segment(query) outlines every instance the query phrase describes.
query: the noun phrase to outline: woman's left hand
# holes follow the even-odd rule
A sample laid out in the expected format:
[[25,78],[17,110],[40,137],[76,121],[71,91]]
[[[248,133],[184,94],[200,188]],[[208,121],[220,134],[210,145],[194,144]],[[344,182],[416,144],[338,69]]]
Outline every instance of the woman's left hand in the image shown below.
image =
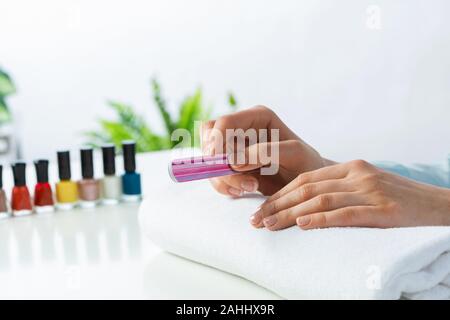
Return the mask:
[[398,227],[442,225],[450,225],[450,190],[420,183],[384,171],[362,160],[356,160],[351,162],[329,166],[301,174],[289,184],[266,200],[250,220],[253,225],[258,228],[265,227],[270,230],[280,230],[296,224],[303,229],[308,229],[332,227],[377,227],[381,228]]

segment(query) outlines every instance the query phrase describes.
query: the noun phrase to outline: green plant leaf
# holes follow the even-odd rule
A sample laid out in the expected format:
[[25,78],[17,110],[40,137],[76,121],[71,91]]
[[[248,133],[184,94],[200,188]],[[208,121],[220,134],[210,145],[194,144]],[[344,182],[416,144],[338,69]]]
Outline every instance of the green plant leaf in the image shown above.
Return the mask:
[[231,92],[229,92],[228,95],[228,103],[230,107],[233,111],[237,109],[237,101],[233,93]]
[[[155,135],[140,115],[136,114],[131,107],[122,103],[114,102],[109,102],[110,106],[115,109],[118,115],[119,121],[113,126],[110,124],[109,132],[111,139],[115,144],[119,145],[121,140],[131,139],[136,141],[136,146],[137,152],[154,151],[170,148],[170,144],[165,137]],[[114,131],[117,131],[115,138],[113,135]],[[119,128],[117,125],[118,123],[122,125]]]
[[194,121],[199,120],[204,120],[207,113],[205,109],[202,104],[202,91],[198,88],[194,94],[194,95],[186,97],[181,104],[180,108],[180,112],[179,119],[177,124],[177,128],[182,128],[190,130],[194,127]]
[[9,122],[11,119],[11,115],[7,107],[6,103],[2,97],[0,97],[0,124],[7,122]]
[[[153,78],[152,83],[153,99],[164,124],[166,133],[162,135],[156,134],[142,116],[136,113],[132,107],[126,104],[114,101],[108,101],[109,106],[115,111],[117,118],[115,121],[103,119],[99,120],[100,127],[100,131],[89,131],[84,133],[90,145],[97,147],[106,142],[113,142],[116,146],[120,147],[122,141],[131,139],[136,141],[136,151],[141,152],[162,150],[171,148],[179,143],[176,141],[171,141],[172,132],[176,129],[180,128],[189,130],[192,138],[191,144],[199,146],[199,140],[194,133],[195,128],[195,121],[209,119],[212,113],[212,106],[204,107],[201,89],[197,89],[193,95],[188,95],[181,103],[179,109],[179,116],[176,122],[174,122],[168,110],[166,103],[161,94],[160,86],[157,80]],[[232,95],[228,97],[230,105],[236,105],[236,99]]]
[[164,123],[166,129],[166,133],[170,136],[172,133],[176,128],[173,122],[167,107],[165,100],[162,96],[161,92],[161,88],[158,81],[154,78],[153,78],[151,82],[152,89],[153,93],[153,99],[160,113]]
[[109,143],[113,142],[112,141],[108,134],[102,131],[87,131],[89,132],[84,132],[83,134],[88,141],[84,144],[89,145],[95,148],[99,148],[102,144]]
[[16,92],[16,89],[9,75],[1,69],[0,70],[0,97],[5,97],[12,94]]
[[[195,123],[196,120],[203,120],[205,112],[202,105],[202,93],[201,89],[197,89],[194,95],[189,96],[185,98],[181,104],[180,111],[179,119],[177,124],[177,128],[184,129],[188,130],[191,134],[191,138],[194,139],[194,135]],[[190,143],[195,145],[195,141],[193,140]]]
[[142,116],[137,115],[131,107],[125,104],[118,102],[110,101],[109,104],[117,113],[119,118],[119,121],[126,126],[136,131],[140,131],[142,127],[145,127],[146,125],[145,121],[140,117]]
[[109,136],[109,137],[113,143],[117,145],[121,143],[121,141],[125,140],[129,140],[133,138],[132,134],[129,131],[123,123],[103,120],[100,123],[103,129]]

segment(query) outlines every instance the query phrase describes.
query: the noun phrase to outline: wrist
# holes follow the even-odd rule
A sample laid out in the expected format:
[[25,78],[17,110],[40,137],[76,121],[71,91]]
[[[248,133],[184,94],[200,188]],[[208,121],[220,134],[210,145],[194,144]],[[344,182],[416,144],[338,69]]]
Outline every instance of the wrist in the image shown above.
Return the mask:
[[445,194],[444,197],[445,198],[444,200],[446,204],[446,208],[444,211],[446,216],[445,221],[445,225],[446,225],[450,226],[450,189],[444,189]]
[[450,189],[446,188],[440,188],[439,197],[439,201],[440,205],[439,206],[439,213],[441,218],[442,224],[443,225],[450,226]]

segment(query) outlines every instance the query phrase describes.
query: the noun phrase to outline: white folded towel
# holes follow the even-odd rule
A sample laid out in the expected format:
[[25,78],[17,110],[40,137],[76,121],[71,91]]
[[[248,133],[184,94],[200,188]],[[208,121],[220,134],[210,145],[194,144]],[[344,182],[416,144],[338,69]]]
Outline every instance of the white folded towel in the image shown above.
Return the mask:
[[401,298],[420,299],[450,299],[450,227],[399,228],[395,229],[339,228],[305,231],[295,227],[276,232],[253,228],[249,223],[249,217],[264,198],[253,194],[242,199],[233,200],[215,193],[206,181],[186,184],[174,184],[149,193],[149,198],[143,202],[140,211],[140,223],[145,233],[160,247],[174,254],[238,275],[269,289],[281,296],[290,299],[397,299]]

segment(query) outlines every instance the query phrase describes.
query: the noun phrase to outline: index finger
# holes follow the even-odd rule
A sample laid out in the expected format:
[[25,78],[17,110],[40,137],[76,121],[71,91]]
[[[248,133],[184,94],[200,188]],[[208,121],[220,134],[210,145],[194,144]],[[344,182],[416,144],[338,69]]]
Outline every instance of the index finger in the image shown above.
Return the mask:
[[284,196],[289,193],[295,189],[300,187],[305,184],[318,182],[326,180],[330,180],[339,179],[346,177],[350,169],[343,163],[342,164],[338,164],[321,168],[319,169],[303,173],[298,176],[283,188],[268,198],[264,203],[268,203],[276,200]]
[[212,129],[209,141],[212,145],[215,153],[225,153],[224,146],[226,146],[226,129],[240,129],[244,130],[253,129],[279,129],[280,140],[285,140],[298,138],[276,115],[273,111],[266,107],[262,106],[257,106],[252,108],[240,111],[221,117],[215,121],[214,127]]
[[215,120],[208,120],[203,122],[202,121],[200,128],[200,147],[203,153],[206,154],[210,154],[209,150],[207,150],[209,147],[208,143],[209,139],[209,135],[211,134],[211,131],[215,124]]

